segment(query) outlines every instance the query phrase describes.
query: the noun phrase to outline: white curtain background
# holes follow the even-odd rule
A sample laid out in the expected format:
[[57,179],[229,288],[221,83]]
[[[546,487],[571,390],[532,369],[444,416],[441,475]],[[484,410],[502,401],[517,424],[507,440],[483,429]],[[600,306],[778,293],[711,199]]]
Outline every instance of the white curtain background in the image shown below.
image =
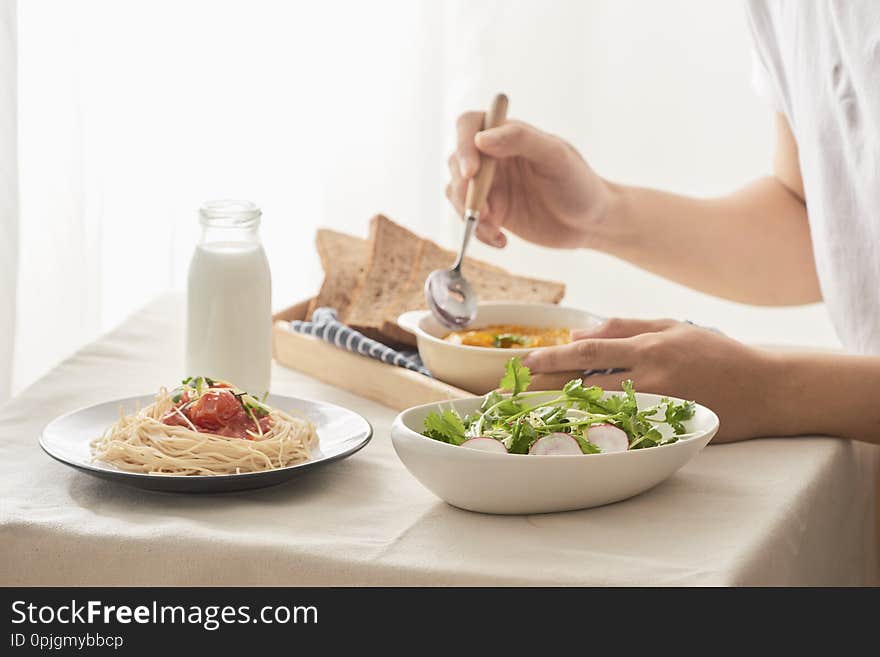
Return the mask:
[[[773,117],[750,90],[749,45],[741,3],[692,0],[395,0],[306,2],[187,0],[30,0],[18,4],[18,155],[20,210],[16,237],[15,187],[14,14],[10,0],[0,3],[0,163],[0,400],[9,382],[15,391],[164,291],[183,288],[189,254],[197,234],[196,208],[206,198],[239,197],[256,201],[264,210],[262,233],[273,273],[274,305],[278,309],[312,295],[322,278],[312,239],[321,224],[364,235],[370,215],[380,211],[452,247],[458,241],[458,225],[442,197],[455,116],[464,109],[484,107],[497,90],[509,93],[512,114],[570,139],[603,176],[702,196],[726,191],[769,170]],[[519,272],[565,280],[570,286],[567,301],[607,315],[682,317],[718,327],[744,340],[829,345],[836,343],[822,307],[767,309],[728,303],[691,291],[597,253],[548,251],[515,240],[501,253],[479,246],[474,253]],[[11,369],[8,357],[13,317],[16,329]]]
[[16,297],[18,236],[16,118],[16,22],[15,3],[11,0],[0,0],[0,403],[9,396],[11,380],[11,365],[14,340]]

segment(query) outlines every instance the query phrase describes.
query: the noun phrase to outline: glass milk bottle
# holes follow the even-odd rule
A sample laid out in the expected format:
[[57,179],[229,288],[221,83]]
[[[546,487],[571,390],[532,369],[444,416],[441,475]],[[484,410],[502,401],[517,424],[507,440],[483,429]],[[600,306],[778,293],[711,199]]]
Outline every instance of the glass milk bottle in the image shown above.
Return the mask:
[[188,279],[188,315],[186,353],[187,375],[223,379],[257,396],[269,391],[271,359],[271,283],[268,262],[258,235],[261,210],[249,201],[222,200],[205,203],[198,212],[203,233],[191,260]]

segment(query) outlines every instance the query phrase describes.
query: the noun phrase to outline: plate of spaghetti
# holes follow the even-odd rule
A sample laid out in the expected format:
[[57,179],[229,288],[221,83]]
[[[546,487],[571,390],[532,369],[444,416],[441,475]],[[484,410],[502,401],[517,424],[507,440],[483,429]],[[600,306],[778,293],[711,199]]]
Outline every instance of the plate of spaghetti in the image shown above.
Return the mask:
[[51,457],[87,473],[148,489],[182,492],[220,492],[256,488],[282,483],[313,467],[350,456],[368,443],[373,433],[370,424],[359,414],[331,404],[273,395],[259,399],[227,381],[201,376],[187,378],[175,389],[160,388],[158,393],[111,401],[74,411],[53,420],[45,427],[40,439],[41,446]]

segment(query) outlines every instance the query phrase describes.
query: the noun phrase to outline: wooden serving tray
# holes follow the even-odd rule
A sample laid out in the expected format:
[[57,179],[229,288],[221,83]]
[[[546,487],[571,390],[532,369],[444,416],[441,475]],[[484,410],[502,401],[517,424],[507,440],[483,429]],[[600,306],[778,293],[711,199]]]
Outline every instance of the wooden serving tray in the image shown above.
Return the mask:
[[278,313],[273,318],[273,354],[278,363],[306,374],[322,381],[397,410],[403,410],[415,405],[474,396],[468,392],[418,373],[336,347],[316,337],[295,333],[289,330],[286,322],[305,319],[310,299],[301,302]]

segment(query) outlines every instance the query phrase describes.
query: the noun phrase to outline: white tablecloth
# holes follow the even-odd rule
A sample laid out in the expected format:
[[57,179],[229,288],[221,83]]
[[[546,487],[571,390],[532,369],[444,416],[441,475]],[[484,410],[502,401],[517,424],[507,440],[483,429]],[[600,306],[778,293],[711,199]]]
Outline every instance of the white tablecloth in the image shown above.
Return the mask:
[[275,393],[332,401],[362,413],[375,425],[375,439],[361,453],[285,485],[252,492],[201,496],[146,492],[90,477],[53,461],[36,444],[41,427],[58,414],[107,399],[148,392],[180,375],[182,304],[173,297],[153,303],[115,331],[71,357],[0,410],[0,585],[713,585],[860,584],[877,582],[876,494],[880,448],[828,438],[770,439],[709,447],[666,483],[631,500],[591,510],[519,517],[481,515],[451,508],[419,485],[396,458],[388,435],[394,411],[282,368],[273,370]]

